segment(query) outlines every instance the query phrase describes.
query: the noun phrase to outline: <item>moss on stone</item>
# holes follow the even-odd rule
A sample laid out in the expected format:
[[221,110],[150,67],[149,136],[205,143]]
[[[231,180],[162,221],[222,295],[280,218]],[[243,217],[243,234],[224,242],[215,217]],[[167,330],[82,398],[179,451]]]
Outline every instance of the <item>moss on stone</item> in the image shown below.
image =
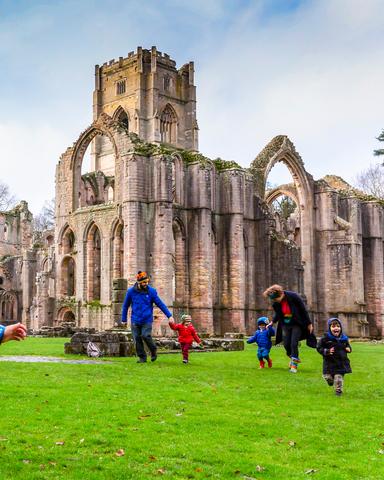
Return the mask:
[[169,156],[176,153],[181,157],[185,165],[196,163],[205,168],[210,168],[214,166],[218,172],[235,168],[237,169],[244,170],[239,164],[234,161],[229,161],[218,158],[213,160],[203,154],[173,147],[165,144],[156,144],[144,142],[134,133],[130,133],[129,136],[133,146],[133,153],[142,156],[151,157],[149,156],[162,155]]

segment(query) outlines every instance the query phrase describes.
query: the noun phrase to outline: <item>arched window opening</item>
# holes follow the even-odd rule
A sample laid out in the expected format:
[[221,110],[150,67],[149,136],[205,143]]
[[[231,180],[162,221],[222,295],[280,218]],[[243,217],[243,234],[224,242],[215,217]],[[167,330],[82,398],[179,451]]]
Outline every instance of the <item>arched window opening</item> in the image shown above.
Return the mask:
[[100,300],[101,288],[101,237],[100,232],[97,226],[93,225],[89,231],[87,238],[87,292],[88,300]]
[[160,133],[161,143],[177,144],[177,118],[175,113],[173,109],[169,104],[164,109],[160,117]]
[[300,245],[300,212],[294,199],[287,195],[282,194],[275,198],[270,205],[275,215],[277,231],[290,240]]
[[184,227],[180,220],[174,220],[173,225],[174,258],[173,260],[174,266],[173,289],[174,306],[182,309],[187,307],[187,272],[186,251]]
[[120,108],[116,111],[115,118],[126,130],[129,130],[129,120],[128,116],[126,112],[123,108],[119,107]]
[[73,232],[70,228],[67,228],[67,229],[64,233],[62,240],[62,254],[65,255],[72,253],[74,251],[75,243],[75,236]]
[[4,241],[7,241],[8,239],[8,226],[5,222],[4,227]]
[[108,135],[99,133],[94,137],[86,149],[82,157],[81,166],[81,175],[78,186],[78,197],[79,206],[82,207],[95,204],[104,203],[104,187],[106,183],[106,177],[114,177],[115,173],[115,155],[113,145]]
[[7,322],[18,321],[17,314],[17,299],[14,293],[4,290],[0,290],[0,323]]
[[76,266],[75,262],[72,257],[65,257],[61,265],[61,294],[72,298],[75,294],[75,276]]
[[172,198],[175,203],[181,204],[183,195],[183,162],[179,155],[173,155],[172,168]]
[[75,260],[71,257],[65,257],[62,262],[61,271],[61,294],[65,296],[75,296]]
[[115,229],[112,241],[113,254],[112,257],[112,265],[113,279],[123,278],[124,274],[124,267],[123,269],[124,261],[124,231],[123,224],[118,224]]
[[114,190],[112,186],[109,186],[107,190],[107,200],[110,201],[114,201]]
[[274,165],[269,173],[267,181],[266,200],[270,207],[274,215],[276,228],[277,232],[284,237],[300,246],[300,209],[297,203],[297,193],[294,181],[290,172],[285,164],[280,162]]
[[69,310],[68,311],[67,310],[63,316],[63,320],[61,320],[65,323],[75,323],[75,316],[73,312]]

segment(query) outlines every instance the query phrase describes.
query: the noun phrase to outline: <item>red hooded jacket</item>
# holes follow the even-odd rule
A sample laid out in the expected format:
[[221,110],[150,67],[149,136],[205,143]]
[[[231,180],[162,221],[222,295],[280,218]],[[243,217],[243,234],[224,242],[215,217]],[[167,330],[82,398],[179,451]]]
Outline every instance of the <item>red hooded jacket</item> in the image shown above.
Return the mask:
[[172,322],[169,322],[169,326],[170,326],[172,330],[178,331],[178,341],[181,343],[191,343],[194,341],[198,342],[196,343],[201,343],[201,340],[197,334],[195,329],[191,323],[187,328],[184,324],[180,323],[181,324],[176,324]]

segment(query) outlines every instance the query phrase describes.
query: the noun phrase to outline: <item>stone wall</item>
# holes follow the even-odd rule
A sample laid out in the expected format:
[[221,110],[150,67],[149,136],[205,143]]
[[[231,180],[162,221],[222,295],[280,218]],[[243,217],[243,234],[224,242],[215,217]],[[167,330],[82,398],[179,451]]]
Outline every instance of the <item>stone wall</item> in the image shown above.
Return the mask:
[[[177,70],[173,59],[155,50],[139,50],[95,69],[94,121],[61,156],[56,169],[56,202],[54,244],[36,246],[32,240],[31,219],[24,203],[14,215],[19,234],[9,244],[4,235],[5,214],[0,214],[0,292],[14,292],[13,319],[22,319],[29,327],[56,326],[63,322],[74,322],[78,327],[108,330],[119,320],[126,287],[133,285],[138,270],[146,270],[151,276],[152,283],[177,320],[182,313],[190,313],[199,332],[220,336],[226,331],[252,333],[257,316],[272,314],[261,293],[274,282],[303,295],[319,334],[323,331],[329,316],[340,316],[351,336],[382,336],[384,311],[383,202],[365,196],[338,178],[330,176],[317,181],[305,170],[304,163],[288,136],[280,135],[271,140],[246,169],[231,161],[211,160],[197,153],[196,101],[192,62]],[[286,224],[270,207],[279,192],[293,197],[298,208]],[[292,175],[292,183],[267,192],[267,176],[276,163],[284,163]],[[167,319],[155,308],[154,333],[159,336],[170,335]],[[94,172],[82,172],[86,151],[91,153]]]

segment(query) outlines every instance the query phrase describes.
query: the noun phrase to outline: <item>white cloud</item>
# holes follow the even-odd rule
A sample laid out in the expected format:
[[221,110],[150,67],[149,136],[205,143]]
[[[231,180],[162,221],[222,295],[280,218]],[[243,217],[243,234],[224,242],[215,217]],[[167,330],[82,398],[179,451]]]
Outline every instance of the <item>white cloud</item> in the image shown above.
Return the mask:
[[161,9],[156,1],[141,2],[137,0],[124,3],[110,0],[97,6],[91,1],[76,3],[68,0],[50,4],[33,1],[33,7],[0,20],[0,54],[5,73],[1,79],[0,104],[1,178],[20,199],[26,199],[35,212],[53,195],[55,167],[60,155],[92,121],[93,65],[121,56],[141,45],[145,48],[155,45],[176,60],[179,66],[189,60],[195,60],[196,68],[198,118],[200,130],[200,150],[209,156],[235,160],[246,167],[276,134],[287,134],[295,144],[304,161],[307,170],[317,178],[331,172],[350,180],[373,161],[372,149],[380,147],[375,139],[383,127],[384,81],[383,45],[384,41],[384,11],[381,0],[309,0],[298,2],[296,8],[264,13],[274,4],[269,0],[243,2],[222,0],[189,2],[178,0],[163,1]]
[[65,141],[64,136],[57,130],[46,124],[30,125],[24,125],[20,123],[0,124],[1,164],[1,180],[9,186],[10,190],[19,200],[24,199],[28,201],[30,210],[34,213],[38,213],[46,200],[50,200],[54,195],[54,189],[55,167]]

